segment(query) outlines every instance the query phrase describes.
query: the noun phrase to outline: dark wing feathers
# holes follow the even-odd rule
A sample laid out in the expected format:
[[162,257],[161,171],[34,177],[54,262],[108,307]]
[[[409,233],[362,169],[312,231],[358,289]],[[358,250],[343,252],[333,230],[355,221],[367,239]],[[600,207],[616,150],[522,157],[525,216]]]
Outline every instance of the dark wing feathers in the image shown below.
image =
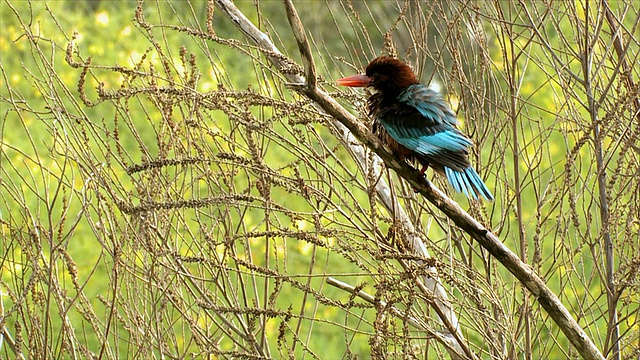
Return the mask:
[[460,172],[470,165],[467,157],[468,149],[473,143],[455,127],[457,123],[455,115],[438,94],[421,85],[412,85],[405,90],[392,102],[384,105],[382,97],[372,96],[372,114],[377,121],[381,123],[388,134],[401,145],[412,151],[426,162],[433,164],[440,164]]
[[457,129],[457,120],[455,114],[441,97],[435,92],[422,85],[417,84],[408,87],[395,96],[389,96],[380,92],[369,98],[370,115],[374,118],[373,130],[379,138],[386,142],[392,150],[409,159],[416,159],[423,165],[430,165],[436,170],[444,174],[456,191],[464,193],[468,197],[476,198],[482,196],[489,200],[493,200],[493,196],[480,177],[471,165],[468,159],[468,150],[472,145],[472,141]]

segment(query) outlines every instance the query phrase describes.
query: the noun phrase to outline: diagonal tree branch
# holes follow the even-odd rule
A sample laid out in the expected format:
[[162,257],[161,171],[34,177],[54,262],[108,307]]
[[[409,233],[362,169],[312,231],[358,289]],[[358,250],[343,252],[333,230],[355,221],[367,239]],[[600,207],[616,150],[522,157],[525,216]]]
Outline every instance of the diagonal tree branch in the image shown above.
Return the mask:
[[[449,352],[452,359],[464,358],[460,354],[466,354],[466,358],[477,358],[468,346],[461,332],[458,319],[452,307],[446,291],[439,279],[436,267],[428,267],[427,271],[430,275],[424,277],[419,285],[422,289],[428,291],[428,298],[432,299],[432,305],[446,329],[437,340],[447,340],[443,344]],[[269,40],[268,36],[255,27],[232,2],[223,0],[215,0],[216,7],[227,16],[244,35],[260,49],[279,70],[291,84],[298,84],[310,91],[315,91],[316,87],[310,87],[309,83],[301,76],[290,72],[291,62],[283,56],[277,47]],[[376,157],[372,166],[373,178],[379,179],[375,186],[377,198],[394,218],[396,224],[404,230],[400,232],[407,235],[407,243],[411,244],[414,252],[428,259],[430,255],[405,211],[393,196],[390,187],[380,176],[381,168],[380,158]],[[370,142],[375,142],[378,150],[387,153],[387,161],[395,162],[397,167],[404,165],[406,171],[414,171],[413,169],[385,151],[381,143],[358,121],[348,111],[336,104],[343,112],[342,117],[351,117],[352,121],[346,123],[334,119],[332,123],[336,131],[335,135],[349,150],[361,170],[365,173],[370,173],[367,163],[367,154],[365,149],[353,135],[353,132],[371,135]],[[315,69],[311,55],[311,50],[307,44],[298,45],[305,56],[307,77],[315,79]],[[306,37],[298,19],[299,26],[293,26],[295,36],[304,42]],[[295,24],[297,16],[291,13]]]
[[[449,334],[445,339],[450,339],[454,346],[448,349],[452,358],[460,358],[459,350],[462,349],[467,357],[472,358],[476,358],[475,354],[469,349],[461,332],[445,290],[439,282],[438,274],[435,267],[428,267],[429,275],[424,277],[425,284],[418,284],[429,296],[429,298],[435,298],[431,303],[440,320],[445,326]],[[317,90],[317,85],[314,60],[311,52],[311,48],[308,42],[303,25],[291,0],[285,0],[285,5],[289,22],[305,65],[306,77],[306,81],[303,92]],[[430,257],[428,251],[418,236],[410,235],[412,238],[410,242],[416,254],[426,257]],[[394,199],[391,207],[386,208],[392,216],[402,207]],[[388,185],[384,183],[385,188],[380,188],[379,193],[388,191]],[[379,171],[380,167],[375,165],[375,171]],[[366,162],[359,165],[364,169]],[[411,226],[412,235],[416,230]],[[375,178],[380,178],[376,172]],[[443,301],[435,301],[435,299],[442,299]],[[411,223],[406,220],[407,226]],[[344,126],[344,123],[338,124]]]
[[[581,355],[584,359],[605,359],[585,332],[577,323],[555,294],[549,289],[538,275],[514,253],[501,242],[499,238],[476,220],[438,189],[432,186],[418,171],[385,150],[380,141],[368,129],[324,91],[315,86],[311,86],[299,76],[284,73],[288,80],[301,86],[295,87],[297,91],[311,99],[328,114],[341,124],[338,129],[343,132],[340,137],[343,142],[350,145],[353,136],[377,154],[388,168],[394,170],[428,200],[444,213],[458,226],[466,232],[488,251],[530,291]],[[263,49],[267,54],[272,51],[273,55],[268,57],[279,70],[285,68],[284,58],[267,36],[258,29],[228,0],[215,0],[216,5],[243,33],[248,39]],[[400,207],[394,207],[389,186],[380,181],[376,188],[383,204],[398,216]],[[364,154],[363,149],[357,146],[349,146],[360,167],[365,163],[354,154]],[[414,250],[424,248],[423,243],[413,240]],[[450,323],[455,325],[455,333],[460,334],[457,320]],[[401,218],[403,225],[410,226],[409,220]],[[437,284],[433,289],[441,286],[438,281],[432,279],[432,283]],[[446,297],[442,297],[441,302],[447,305]],[[304,44],[299,44],[300,49],[304,49]],[[344,130],[345,126],[349,131]]]

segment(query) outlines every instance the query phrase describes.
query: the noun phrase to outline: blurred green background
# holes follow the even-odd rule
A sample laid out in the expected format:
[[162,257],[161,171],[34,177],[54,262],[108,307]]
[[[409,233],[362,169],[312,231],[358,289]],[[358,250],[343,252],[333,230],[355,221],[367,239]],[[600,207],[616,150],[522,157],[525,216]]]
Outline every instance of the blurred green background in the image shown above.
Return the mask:
[[[357,168],[348,150],[336,139],[326,118],[293,91],[260,51],[244,44],[244,37],[218,9],[211,12],[213,34],[207,39],[208,2],[54,1],[1,3],[0,61],[2,198],[0,204],[3,336],[2,357],[14,358],[17,351],[38,358],[150,358],[253,357],[252,339],[228,340],[237,337],[216,314],[234,315],[233,303],[257,310],[238,315],[272,357],[369,358],[382,337],[388,357],[438,358],[447,353],[428,333],[406,328],[400,318],[383,318],[377,310],[324,283],[327,276],[339,277],[403,309],[412,309],[438,329],[437,320],[408,278],[410,271],[389,259],[383,240],[396,239],[394,220],[370,194],[371,178]],[[580,21],[600,7],[586,3],[518,6],[505,2],[412,4],[295,1],[315,51],[321,85],[356,112],[362,111],[362,97],[335,89],[332,79],[356,73],[386,45],[410,61],[425,83],[432,82],[444,93],[478,148],[473,157],[498,200],[484,205],[469,204],[461,195],[449,194],[497,234],[544,278],[600,349],[609,348],[604,233],[609,232],[615,243],[614,264],[623,359],[638,355],[638,277],[638,117],[634,110],[634,94],[625,82],[604,24],[594,43],[593,91],[596,96],[606,163],[610,221],[603,229],[598,194],[596,148],[587,91],[570,73],[582,75]],[[564,335],[504,268],[391,173],[385,175],[433,254],[472,348],[482,358],[521,355],[530,347],[534,358],[577,357]],[[283,53],[301,65],[281,1],[239,1],[235,5],[272,38]],[[609,4],[622,21],[632,78],[638,81],[638,35],[637,4],[622,1]],[[144,29],[134,18],[143,17],[154,28]],[[535,31],[524,21],[542,18]],[[91,58],[91,66],[83,71],[81,62]],[[441,12],[449,18],[428,18]]]

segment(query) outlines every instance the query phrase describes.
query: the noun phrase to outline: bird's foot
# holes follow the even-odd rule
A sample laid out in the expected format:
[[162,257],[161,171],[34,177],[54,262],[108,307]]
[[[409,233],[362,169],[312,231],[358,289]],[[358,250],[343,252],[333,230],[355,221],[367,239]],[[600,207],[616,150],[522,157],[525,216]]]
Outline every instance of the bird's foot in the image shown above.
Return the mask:
[[423,165],[420,171],[420,174],[424,176],[425,173],[429,166],[429,163],[427,163]]
[[[425,173],[429,166],[429,163],[427,163],[423,165],[420,171],[420,175],[425,178],[426,178]],[[412,186],[414,193],[418,193],[418,188],[417,190],[414,186],[413,188]]]

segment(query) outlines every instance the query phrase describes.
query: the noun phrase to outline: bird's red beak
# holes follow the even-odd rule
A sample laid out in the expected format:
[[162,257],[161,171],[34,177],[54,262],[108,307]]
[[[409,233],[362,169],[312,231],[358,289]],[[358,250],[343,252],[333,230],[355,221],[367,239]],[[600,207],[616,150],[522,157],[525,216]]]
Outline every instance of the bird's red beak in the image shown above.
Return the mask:
[[363,74],[359,75],[355,75],[343,78],[336,80],[336,83],[339,85],[353,87],[365,87],[369,85],[371,81],[371,78]]

